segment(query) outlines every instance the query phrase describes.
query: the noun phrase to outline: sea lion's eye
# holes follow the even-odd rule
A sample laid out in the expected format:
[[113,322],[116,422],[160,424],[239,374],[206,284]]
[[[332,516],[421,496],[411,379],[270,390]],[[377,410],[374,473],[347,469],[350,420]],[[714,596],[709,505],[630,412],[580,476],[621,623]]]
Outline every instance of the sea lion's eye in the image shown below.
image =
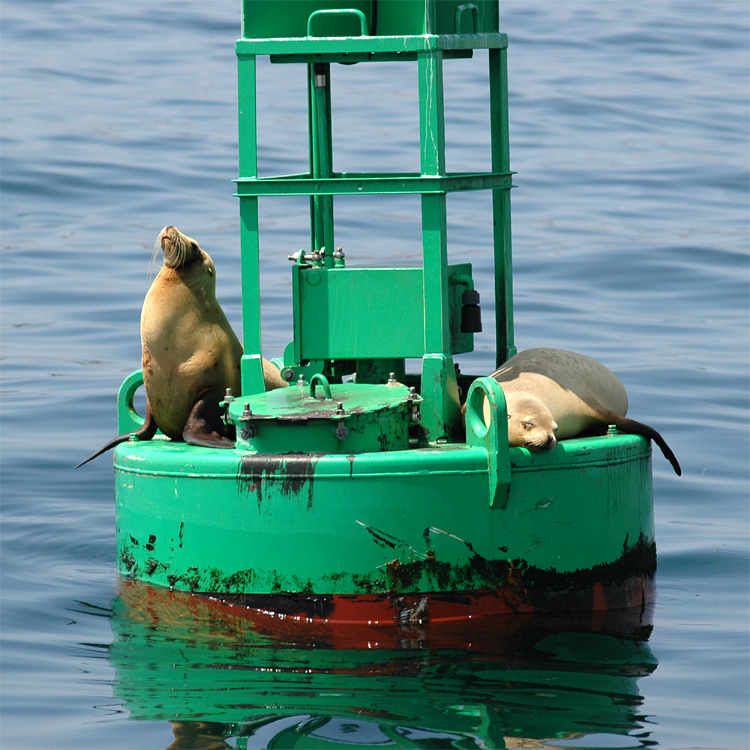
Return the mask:
[[531,421],[522,421],[521,423],[523,428],[527,430],[529,430],[533,429],[534,425],[535,424]]
[[196,252],[199,250],[199,247],[196,242],[192,242],[191,247],[192,250]]

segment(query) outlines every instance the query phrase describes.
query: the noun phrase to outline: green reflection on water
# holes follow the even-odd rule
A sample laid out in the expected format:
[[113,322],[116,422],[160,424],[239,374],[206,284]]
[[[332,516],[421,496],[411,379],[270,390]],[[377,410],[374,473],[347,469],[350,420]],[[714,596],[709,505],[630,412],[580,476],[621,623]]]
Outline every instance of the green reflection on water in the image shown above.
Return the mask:
[[606,747],[643,747],[650,744],[642,715],[638,679],[653,672],[657,663],[645,640],[650,629],[639,611],[596,618],[556,619],[513,616],[473,625],[471,631],[433,631],[428,627],[358,632],[321,629],[310,636],[304,623],[249,618],[244,610],[184,594],[124,581],[110,620],[114,636],[108,658],[116,673],[114,692],[134,720],[169,721],[175,738],[169,749],[258,748],[476,748],[593,747],[585,738],[604,738]]

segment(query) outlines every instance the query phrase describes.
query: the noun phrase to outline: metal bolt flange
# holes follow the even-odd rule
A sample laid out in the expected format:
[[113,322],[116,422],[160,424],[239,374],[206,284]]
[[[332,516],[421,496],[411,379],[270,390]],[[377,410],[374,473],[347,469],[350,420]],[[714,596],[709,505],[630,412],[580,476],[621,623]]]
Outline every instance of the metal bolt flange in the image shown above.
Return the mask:
[[243,427],[240,433],[241,437],[246,440],[255,437],[257,434],[257,429],[253,424],[248,424]]
[[339,423],[335,429],[334,432],[335,437],[339,440],[343,440],[347,438],[349,433],[348,429],[343,423]]

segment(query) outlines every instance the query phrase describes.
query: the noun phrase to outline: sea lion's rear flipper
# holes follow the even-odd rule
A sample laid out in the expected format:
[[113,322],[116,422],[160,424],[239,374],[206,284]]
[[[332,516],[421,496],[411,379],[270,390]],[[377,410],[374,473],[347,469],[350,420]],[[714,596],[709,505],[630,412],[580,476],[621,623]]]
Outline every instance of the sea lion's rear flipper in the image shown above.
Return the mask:
[[138,430],[133,433],[130,432],[119,435],[111,440],[73,468],[77,469],[83,465],[119,444],[128,440],[132,434],[136,435],[139,440],[150,440],[156,432],[157,426],[152,414],[148,400],[146,402],[146,414],[143,424]]
[[677,475],[681,475],[681,467],[676,457],[660,433],[651,427],[647,425],[628,418],[619,416],[612,413],[611,418],[611,423],[615,425],[621,432],[632,434],[639,434],[654,441],[660,448],[663,454],[671,464]]
[[189,444],[204,447],[231,449],[236,446],[229,436],[232,428],[224,424],[222,419],[223,413],[219,403],[223,397],[220,391],[215,389],[209,389],[200,394],[189,415],[182,433],[183,440]]

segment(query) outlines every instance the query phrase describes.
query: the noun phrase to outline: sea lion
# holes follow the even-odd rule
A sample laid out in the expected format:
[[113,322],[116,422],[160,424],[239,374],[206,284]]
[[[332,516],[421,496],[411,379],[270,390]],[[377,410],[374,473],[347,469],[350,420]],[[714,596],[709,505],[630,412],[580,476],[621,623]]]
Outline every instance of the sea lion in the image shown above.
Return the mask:
[[552,449],[559,440],[573,437],[594,429],[615,425],[621,432],[641,435],[656,442],[679,476],[682,472],[678,461],[661,435],[649,426],[627,418],[628,398],[624,387],[616,375],[602,364],[588,356],[564,350],[547,348],[535,348],[518,353],[491,375],[501,386],[506,398],[509,444],[513,446],[522,446],[536,452]]
[[[244,351],[215,296],[215,266],[210,256],[191,238],[183,234],[175,226],[166,226],[155,240],[163,253],[163,265],[145,297],[141,317],[142,365],[146,399],[146,412],[143,426],[135,433],[142,441],[152,438],[157,428],[169,438],[204,447],[233,448],[234,427],[224,423],[219,404],[229,387],[237,395],[241,390],[240,361]],[[278,369],[265,358],[262,362],[266,390],[287,386]],[[77,466],[81,466],[102,453],[129,438],[129,433],[116,437]]]

